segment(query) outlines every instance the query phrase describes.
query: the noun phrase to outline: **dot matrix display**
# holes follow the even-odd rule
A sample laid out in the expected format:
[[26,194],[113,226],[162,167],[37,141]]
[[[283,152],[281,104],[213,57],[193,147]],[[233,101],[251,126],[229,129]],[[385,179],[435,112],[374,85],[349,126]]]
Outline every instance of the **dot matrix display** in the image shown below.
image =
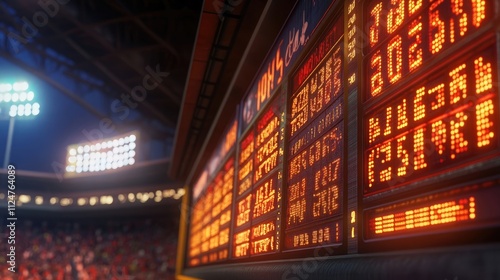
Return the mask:
[[364,216],[367,224],[365,228],[365,238],[371,240],[419,234],[426,234],[451,230],[458,231],[473,227],[481,227],[490,224],[498,219],[500,209],[496,200],[490,198],[500,196],[500,189],[496,187],[500,183],[498,179],[483,180],[472,184],[465,184],[451,190],[436,192],[427,195],[412,197],[406,199],[367,209]]
[[488,1],[478,0],[385,0],[383,1],[371,1],[366,7],[366,32],[369,43],[367,47],[368,55],[366,60],[368,72],[367,77],[367,99],[378,96],[382,93],[384,89],[394,84],[410,73],[420,68],[434,57],[439,55],[485,25],[490,16],[487,9],[492,10]]
[[276,252],[280,246],[278,238],[280,230],[279,220],[280,202],[280,196],[282,180],[281,166],[283,154],[283,136],[284,113],[281,99],[275,99],[263,112],[242,138],[239,144],[239,161],[238,184],[236,200],[236,219],[234,223],[233,246],[232,257],[239,258]]
[[[353,1],[340,8],[350,17],[344,21],[342,14],[329,28],[320,27],[321,34],[308,38],[314,45],[305,47],[307,54],[300,54],[299,65],[292,65],[293,72],[279,77],[285,84],[265,89],[265,102],[260,102],[243,128],[233,127],[227,137],[228,151],[236,144],[236,156],[228,161],[191,208],[188,260],[190,266],[213,263],[222,260],[247,261],[256,255],[258,260],[309,252],[324,245],[350,250],[371,242],[498,225],[500,209],[490,198],[500,196],[498,175],[493,176],[490,167],[476,167],[482,163],[491,164],[499,154],[498,46],[492,33],[493,5],[490,1],[456,0],[381,0],[377,1]],[[470,167],[473,178],[460,182],[460,172]],[[359,186],[351,186],[352,174],[359,175]],[[484,170],[491,178],[478,178],[476,170]],[[353,163],[344,156],[357,154],[360,160]],[[258,82],[259,89],[268,81],[264,74]],[[355,204],[353,192],[362,197]],[[358,243],[358,225],[361,235]],[[343,38],[344,26],[347,37]]]
[[208,187],[205,193],[195,202],[191,211],[189,244],[188,255],[189,265],[192,266],[214,262],[227,259],[229,255],[229,244],[230,226],[232,218],[232,210],[231,210],[235,168],[234,167],[234,158],[229,158]]
[[[285,249],[315,247],[327,244],[337,244],[341,243],[343,178],[343,145],[344,141],[343,120],[343,84],[342,77],[343,61],[342,40],[339,40],[317,64],[305,80],[301,70],[297,74],[302,79],[293,79],[303,81],[300,85],[293,85],[296,89],[289,99],[290,109],[288,153],[287,200],[286,214]],[[312,53],[316,53],[315,48]]]
[[[441,174],[458,174],[458,170],[483,160],[488,160],[498,153],[498,101],[497,46],[492,39],[488,39],[491,26],[493,3],[489,1],[459,0],[388,0],[367,2],[364,6],[365,12],[364,25],[368,43],[364,49],[367,54],[364,59],[365,71],[365,83],[363,123],[364,154],[363,159],[363,193],[368,206],[365,212],[365,240],[396,236],[406,236],[419,232],[430,232],[443,229],[457,223],[472,224],[484,218],[485,213],[478,210],[477,205],[487,203],[484,196],[480,197],[472,193],[460,196],[448,195],[423,196],[427,199],[408,200],[385,207],[375,205],[376,199],[401,198],[406,189],[399,192],[388,192],[411,185],[422,187],[422,195],[432,190],[447,187],[445,182],[431,186],[421,183],[422,179],[435,179]],[[478,37],[484,40],[478,44]]]
[[367,175],[365,189],[366,194],[397,186],[421,175],[451,166],[456,162],[462,162],[468,158],[487,152],[497,147],[497,129],[496,114],[497,94],[492,77],[492,66],[495,60],[490,51],[481,55],[477,55],[436,75],[436,79],[431,79],[414,87],[403,95],[367,116],[367,138],[366,168]]

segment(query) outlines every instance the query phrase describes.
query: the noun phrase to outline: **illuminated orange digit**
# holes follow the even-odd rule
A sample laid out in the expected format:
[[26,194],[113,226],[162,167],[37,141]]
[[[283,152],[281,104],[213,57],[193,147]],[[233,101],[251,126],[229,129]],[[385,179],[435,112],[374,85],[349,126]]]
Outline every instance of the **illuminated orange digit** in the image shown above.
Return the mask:
[[455,35],[456,31],[455,29],[456,21],[459,21],[458,22],[459,35],[464,36],[467,31],[467,13],[465,13],[463,8],[464,2],[464,0],[452,0],[451,3],[451,9],[454,15],[456,16],[456,20],[454,18],[450,19],[450,42],[454,43],[455,39]]
[[382,90],[383,85],[382,72],[382,65],[381,52],[377,51],[373,56],[371,59],[370,64],[372,72],[371,79],[370,77],[371,85],[370,89],[371,91],[371,95],[374,97],[380,94]]
[[426,91],[425,87],[421,87],[423,88],[420,88],[415,91],[414,106],[414,114],[413,112],[414,117],[414,121],[416,121],[422,119],[426,116],[425,104],[423,100],[424,97],[426,93]]
[[[333,89],[332,96],[335,97],[337,96],[342,88],[342,81],[341,77],[342,69],[342,59],[340,49],[341,48],[337,49],[333,55],[334,59],[333,67],[334,65],[333,74]],[[327,102],[324,103],[328,103],[330,99],[329,98]]]
[[381,130],[379,124],[379,119],[374,117],[369,119],[369,136],[368,134],[369,144],[370,144],[374,141],[380,136]]
[[477,146],[480,147],[488,146],[491,142],[491,140],[494,136],[493,122],[490,118],[494,112],[494,108],[492,100],[488,100],[476,105],[476,116],[477,138]]
[[402,75],[402,39],[399,35],[391,39],[387,48],[388,66],[388,76],[390,83],[394,83],[400,79]]
[[391,134],[392,132],[392,107],[387,107],[386,110],[386,125],[384,133],[384,136],[387,136]]
[[[317,73],[315,75],[314,73],[311,77],[309,85],[310,85],[310,92],[313,93],[317,91],[319,85],[320,86],[321,86],[321,82],[318,82],[318,77],[321,76]],[[322,68],[317,72],[321,71]]]
[[369,28],[370,47],[378,43],[380,30],[380,24],[382,8],[382,3],[378,3],[378,4],[374,6],[370,13],[371,16],[373,21],[372,22]]
[[406,140],[406,136],[403,136],[397,139],[397,157],[400,161],[400,163],[397,169],[397,173],[398,177],[401,177],[406,175],[408,171],[409,161],[409,157],[408,153],[406,149],[404,149],[403,145]]
[[431,104],[431,108],[432,110],[436,110],[444,106],[445,104],[445,91],[444,84],[441,83],[434,87],[428,90],[428,94],[431,95],[432,99]]
[[430,25],[430,49],[432,54],[438,53],[442,49],[445,42],[445,23],[440,18],[439,10],[437,8],[444,0],[438,0],[431,4],[430,11],[430,19],[429,17]]
[[492,89],[493,85],[492,74],[492,69],[491,64],[490,62],[484,63],[483,61],[483,57],[480,57],[474,61],[475,67],[475,72],[476,90],[476,94],[480,94]]
[[[390,163],[392,159],[391,148],[391,143],[392,142],[388,141],[383,144],[376,150],[379,150],[381,154],[385,154],[385,158],[382,158],[380,162],[385,165],[391,164]],[[392,179],[392,168],[393,167],[389,166],[385,169],[380,171],[380,182],[384,182],[389,181]]]
[[422,7],[422,0],[408,0],[409,3],[408,4],[409,16],[411,16],[416,12]]
[[472,0],[473,11],[472,22],[475,27],[479,27],[482,23],[486,16],[485,11],[486,11],[485,6],[486,1],[484,0]]
[[402,103],[397,105],[397,116],[398,114],[397,121],[397,129],[400,129],[406,127],[408,124],[407,112],[406,99],[403,99]]
[[314,144],[310,146],[309,151],[309,162],[308,160],[309,166],[313,166],[315,162],[319,161],[321,158],[321,142],[319,141]]
[[369,188],[372,187],[375,181],[375,170],[374,172],[375,164],[374,160],[375,158],[375,149],[372,149],[369,154],[368,157],[368,186]]
[[468,117],[464,112],[459,112],[455,114],[455,119],[450,120],[450,141],[451,159],[455,158],[457,154],[464,152],[468,150],[468,141],[464,139],[464,132],[460,130],[465,126],[465,122],[467,121]]
[[391,7],[387,16],[387,31],[390,35],[392,33],[403,23],[404,19],[404,0],[391,0],[390,3],[391,3]]
[[450,104],[454,104],[460,100],[462,98],[466,98],[467,92],[467,81],[466,66],[464,63],[450,72],[449,75],[452,79],[450,83]]
[[413,40],[409,47],[408,55],[409,61],[409,70],[412,71],[419,67],[422,63],[422,57],[423,53],[421,45],[422,43],[421,32],[422,34],[422,27],[423,25],[421,21],[423,17],[419,17],[418,19],[413,21],[410,25],[408,33],[409,38]]

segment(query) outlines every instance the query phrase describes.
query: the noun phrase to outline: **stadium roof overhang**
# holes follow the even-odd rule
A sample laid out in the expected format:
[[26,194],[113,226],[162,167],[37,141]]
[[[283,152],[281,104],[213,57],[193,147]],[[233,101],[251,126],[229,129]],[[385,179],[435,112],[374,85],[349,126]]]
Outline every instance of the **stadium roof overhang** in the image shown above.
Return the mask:
[[236,5],[222,8],[225,12],[221,15],[221,9],[215,2],[206,0],[203,7],[190,66],[175,137],[174,150],[170,172],[170,176],[191,185],[194,176],[202,169],[230,120],[234,118],[239,102],[246,92],[268,51],[274,42],[296,1],[229,1]]

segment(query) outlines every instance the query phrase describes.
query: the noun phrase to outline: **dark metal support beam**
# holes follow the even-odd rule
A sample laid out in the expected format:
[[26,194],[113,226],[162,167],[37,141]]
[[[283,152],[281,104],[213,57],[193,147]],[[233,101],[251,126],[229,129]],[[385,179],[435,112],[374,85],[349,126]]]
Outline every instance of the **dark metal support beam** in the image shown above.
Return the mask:
[[[85,27],[90,29],[101,26],[107,26],[105,25],[120,23],[133,20],[134,17],[144,18],[149,17],[156,17],[165,16],[165,12],[163,11],[149,11],[151,12],[146,12],[141,14],[129,15],[124,16],[116,18],[113,18],[93,23],[89,24],[85,24]],[[63,35],[67,36],[71,35],[80,31],[82,29],[79,27],[77,27],[64,32],[63,31]]]
[[[106,40],[103,37],[96,33],[96,31],[88,26],[83,24],[74,17],[70,15],[65,11],[65,7],[61,7],[61,12],[65,17],[79,28],[84,32],[90,36],[100,44],[111,54],[116,56],[130,68],[142,77],[146,76],[147,74],[145,70],[141,68],[139,68],[135,65],[126,57]],[[170,90],[166,89],[163,85],[159,85],[158,89],[174,102],[174,104],[179,105],[180,101],[179,97],[171,92]],[[94,58],[90,58],[92,64],[98,63]],[[129,16],[131,20],[134,17]],[[159,45],[163,46],[162,44]]]
[[[104,74],[115,84],[127,93],[129,93],[133,90],[125,84],[114,74],[105,66],[101,63],[96,61],[92,61],[92,57],[81,47],[75,42],[71,39],[67,37],[63,38],[68,44],[70,46],[77,52],[85,59],[89,60],[92,64]],[[146,101],[144,101],[140,104],[145,107],[161,121],[170,126],[175,124],[171,120],[166,118],[163,114],[150,104]],[[49,24],[47,25],[57,34],[61,34],[61,31],[57,28]]]
[[180,56],[176,49],[148,27],[144,24],[140,18],[136,16],[131,12],[118,0],[114,0],[110,1],[112,2],[111,6],[115,8],[115,10],[116,10],[128,16],[133,16],[133,19],[134,23],[138,26],[153,39],[159,43],[163,46],[177,59],[176,63],[177,65],[180,61]]

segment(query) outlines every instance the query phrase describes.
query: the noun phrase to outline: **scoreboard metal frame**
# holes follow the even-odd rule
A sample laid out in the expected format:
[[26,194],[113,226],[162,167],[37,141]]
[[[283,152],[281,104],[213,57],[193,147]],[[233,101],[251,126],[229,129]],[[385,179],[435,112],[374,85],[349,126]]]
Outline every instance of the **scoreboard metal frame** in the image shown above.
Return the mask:
[[[417,277],[409,272],[393,272],[402,277],[421,279],[439,276],[469,278],[492,270],[492,261],[500,260],[500,203],[500,134],[499,94],[500,66],[500,1],[434,0],[387,0],[369,1],[351,0],[344,3],[321,1],[325,12],[311,13],[315,23],[309,33],[284,26],[284,33],[293,34],[292,49],[283,49],[279,39],[271,50],[239,107],[237,136],[234,145],[213,170],[220,170],[230,157],[234,163],[231,215],[226,253],[193,263],[188,249],[193,237],[187,228],[188,247],[179,251],[186,257],[183,273],[194,277],[215,278],[255,271],[288,279],[306,279],[290,269],[311,259],[315,267],[307,276],[327,277],[334,267],[341,278],[363,267],[377,279],[382,279],[385,271],[397,269],[401,258],[416,262],[411,268],[422,271],[433,266],[417,262],[443,258],[448,266]],[[488,260],[479,270],[461,271],[459,266],[478,257]],[[190,197],[193,202],[203,196],[214,180],[205,178],[197,183],[200,194]],[[193,207],[185,200],[186,217],[191,217]],[[300,0],[293,13],[307,6]],[[287,24],[296,20],[292,14]]]

